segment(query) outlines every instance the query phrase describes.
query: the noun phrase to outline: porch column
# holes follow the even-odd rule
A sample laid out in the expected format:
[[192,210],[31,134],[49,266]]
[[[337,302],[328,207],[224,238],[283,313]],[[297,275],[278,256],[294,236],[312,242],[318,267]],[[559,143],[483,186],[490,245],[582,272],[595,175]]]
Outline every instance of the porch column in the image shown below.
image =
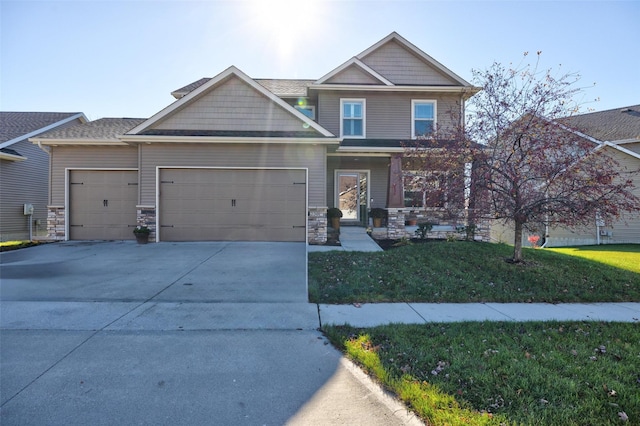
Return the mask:
[[394,154],[390,160],[389,180],[388,189],[388,201],[387,208],[404,208],[403,180],[402,175],[402,154]]

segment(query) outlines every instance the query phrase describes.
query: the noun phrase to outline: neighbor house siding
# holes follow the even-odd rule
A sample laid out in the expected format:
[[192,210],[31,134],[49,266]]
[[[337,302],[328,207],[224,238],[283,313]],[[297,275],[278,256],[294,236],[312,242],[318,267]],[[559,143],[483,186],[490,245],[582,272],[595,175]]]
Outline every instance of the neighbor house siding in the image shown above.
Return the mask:
[[247,131],[305,131],[302,121],[239,79],[234,77],[212,90],[200,96],[200,97],[153,126],[152,129],[187,130],[224,130]]
[[141,145],[141,152],[142,161],[140,174],[141,184],[141,205],[156,205],[156,166],[179,167],[227,167],[272,168],[308,168],[308,188],[309,206],[326,206],[325,184],[326,180],[325,147],[321,145],[303,144],[288,145],[280,144],[226,144],[210,145],[181,143],[183,144],[171,144]]
[[379,85],[383,83],[369,74],[364,72],[363,70],[355,66],[351,66],[340,72],[325,82],[328,84],[374,84]]
[[330,156],[327,161],[328,174],[327,175],[327,200],[329,207],[335,207],[335,170],[353,170],[364,171],[368,170],[370,174],[368,201],[371,207],[376,207],[385,208],[387,204],[387,197],[389,158],[361,158],[356,161],[352,157]]
[[2,201],[0,205],[0,240],[29,239],[29,221],[23,210],[24,204],[33,204],[34,210],[32,228],[33,236],[44,232],[46,227],[48,193],[49,155],[26,139],[11,145],[9,147],[28,159],[21,161],[0,160],[0,194],[2,194]]
[[[601,244],[610,244],[633,243],[640,244],[640,212],[625,213],[620,220],[612,221],[599,229],[607,235],[600,235],[599,240]],[[548,240],[546,246],[550,247],[592,245],[598,243],[598,234],[594,218],[587,227],[550,227]],[[632,172],[640,167],[640,160],[618,151],[608,148],[606,152],[612,154],[618,163],[623,178],[628,178],[623,173]],[[506,225],[499,221],[495,221],[491,229],[491,235],[492,241],[513,244],[514,234],[513,225]],[[632,192],[640,198],[640,174],[635,173],[635,187]],[[524,231],[522,242],[524,246],[531,246],[527,239],[530,234]],[[537,235],[541,235],[545,232],[541,228]]]
[[427,64],[420,58],[394,41],[390,41],[378,49],[361,59],[367,65],[395,84],[426,85],[458,85],[458,83],[435,68]]
[[340,131],[340,98],[366,98],[366,139],[411,139],[412,99],[431,100],[437,100],[437,126],[442,129],[452,129],[452,113],[459,112],[459,97],[432,93],[396,93],[374,92],[369,93],[344,91],[328,92],[323,91],[318,98],[318,123],[334,134],[339,135]]
[[627,149],[634,152],[638,154],[640,154],[640,142],[637,143],[621,144],[620,147]]
[[101,169],[138,169],[138,149],[135,147],[127,147],[123,146],[115,147],[92,146],[86,147],[67,147],[60,146],[51,148],[52,159],[51,164],[51,196],[50,205],[63,206],[65,201],[65,169],[70,168]]

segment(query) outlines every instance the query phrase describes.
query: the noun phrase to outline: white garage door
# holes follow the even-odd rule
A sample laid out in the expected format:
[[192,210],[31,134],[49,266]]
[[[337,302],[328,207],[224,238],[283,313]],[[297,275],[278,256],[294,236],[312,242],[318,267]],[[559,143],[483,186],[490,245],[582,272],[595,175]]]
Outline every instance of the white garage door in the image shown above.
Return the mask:
[[110,171],[76,170],[70,171],[69,190],[69,238],[73,240],[123,240],[134,239],[133,228],[136,224],[136,207],[138,196],[138,186],[137,171]]
[[306,170],[206,169],[161,169],[160,176],[159,230],[161,241],[306,241]]

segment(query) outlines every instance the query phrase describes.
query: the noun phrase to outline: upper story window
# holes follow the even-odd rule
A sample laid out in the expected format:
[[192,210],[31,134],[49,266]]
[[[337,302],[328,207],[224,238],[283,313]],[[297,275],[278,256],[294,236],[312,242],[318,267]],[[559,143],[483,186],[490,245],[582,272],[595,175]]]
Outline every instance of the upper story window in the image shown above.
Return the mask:
[[315,106],[303,105],[305,106],[297,105],[296,104],[295,109],[296,109],[306,116],[313,120],[315,120]]
[[341,137],[360,138],[364,138],[365,136],[366,115],[365,111],[366,107],[366,103],[365,99],[341,99]]
[[415,138],[428,135],[434,131],[436,122],[436,100],[412,100],[412,138]]

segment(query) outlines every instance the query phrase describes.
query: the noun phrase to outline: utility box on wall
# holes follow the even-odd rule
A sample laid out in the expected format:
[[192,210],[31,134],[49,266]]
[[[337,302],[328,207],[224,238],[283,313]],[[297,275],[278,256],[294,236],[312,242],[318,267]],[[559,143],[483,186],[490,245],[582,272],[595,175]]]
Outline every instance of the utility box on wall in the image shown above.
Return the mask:
[[34,208],[33,204],[24,204],[24,215],[33,215],[34,211]]

